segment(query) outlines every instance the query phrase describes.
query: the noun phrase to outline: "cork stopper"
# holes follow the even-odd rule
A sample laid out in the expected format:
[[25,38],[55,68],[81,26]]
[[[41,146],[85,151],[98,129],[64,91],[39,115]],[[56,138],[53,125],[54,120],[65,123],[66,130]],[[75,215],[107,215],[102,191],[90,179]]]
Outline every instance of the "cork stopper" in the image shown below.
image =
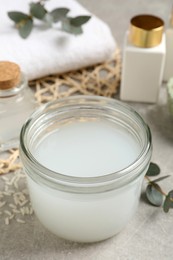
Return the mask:
[[164,27],[164,23],[163,20],[158,17],[151,15],[140,15],[133,17],[131,20],[130,32],[129,37],[130,42],[134,45],[138,47],[147,48],[153,47],[158,45],[161,43],[163,32]]
[[17,64],[12,62],[6,61],[1,61],[0,64],[0,90],[3,90],[13,88],[17,85],[19,84],[20,80],[21,73],[20,68]]

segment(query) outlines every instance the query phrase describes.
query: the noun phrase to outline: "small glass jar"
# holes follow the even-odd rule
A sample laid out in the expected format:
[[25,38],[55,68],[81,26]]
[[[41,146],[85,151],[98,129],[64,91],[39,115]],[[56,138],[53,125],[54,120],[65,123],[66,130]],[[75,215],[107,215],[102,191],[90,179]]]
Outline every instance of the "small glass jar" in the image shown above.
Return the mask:
[[[33,208],[39,220],[46,228],[60,237],[70,240],[80,242],[94,242],[103,240],[113,236],[119,232],[125,227],[136,211],[140,197],[142,182],[148,168],[151,156],[151,134],[149,128],[140,116],[131,108],[118,101],[104,97],[88,96],[75,96],[48,103],[37,110],[23,126],[20,137],[20,156],[26,173],[31,200]],[[65,125],[68,129],[68,124],[78,122],[94,122],[98,120],[104,122],[127,133],[139,147],[139,153],[132,162],[127,165],[126,167],[114,172],[107,171],[105,175],[89,176],[71,176],[62,172],[55,171],[47,167],[37,159],[35,152],[39,146],[41,142],[48,138],[58,129]],[[109,149],[104,151],[105,156],[110,153]],[[54,152],[56,156],[56,149],[57,143]],[[68,155],[66,161],[68,166]],[[69,139],[69,149],[71,144]],[[83,153],[83,149],[78,152]],[[47,149],[45,145],[43,149]],[[79,164],[81,163],[79,158]]]
[[4,62],[0,62],[0,121],[1,125],[0,130],[0,152],[18,146],[19,142],[19,137],[21,128],[23,124],[29,115],[33,112],[37,105],[36,101],[34,97],[34,94],[30,88],[28,87],[26,78],[24,74],[20,70],[19,66],[15,63],[3,61]]

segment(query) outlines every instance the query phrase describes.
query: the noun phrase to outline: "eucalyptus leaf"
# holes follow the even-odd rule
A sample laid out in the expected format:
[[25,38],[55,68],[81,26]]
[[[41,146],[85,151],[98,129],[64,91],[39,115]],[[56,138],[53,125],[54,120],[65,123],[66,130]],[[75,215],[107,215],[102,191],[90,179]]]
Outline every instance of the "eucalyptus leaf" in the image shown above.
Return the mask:
[[30,6],[30,11],[31,15],[38,19],[42,20],[47,12],[43,5],[40,3],[31,3]]
[[158,165],[152,162],[151,162],[149,166],[149,168],[146,174],[146,176],[156,176],[160,174],[160,169]]
[[15,22],[16,23],[18,23],[22,21],[23,20],[25,20],[29,18],[30,17],[26,14],[21,12],[15,11],[11,11],[7,13],[9,18]]
[[168,213],[166,212],[168,212],[170,208],[173,208],[173,190],[171,191],[170,191],[166,197],[164,202],[163,207],[164,212]]
[[62,30],[72,34],[77,35],[81,34],[83,32],[81,27],[78,27],[71,25],[71,21],[70,23],[71,18],[67,18],[63,20],[62,23]]
[[163,201],[163,196],[160,192],[161,189],[159,185],[157,184],[151,185],[153,184],[148,184],[147,188],[146,189],[146,196],[149,202],[153,205],[158,207],[162,205]]
[[163,176],[154,180],[153,182],[155,183],[163,180],[171,176],[169,175],[165,175],[167,176]]
[[60,21],[65,17],[66,17],[67,14],[70,10],[67,8],[57,8],[53,10],[50,12],[51,17],[52,15],[53,22],[57,22]]
[[75,26],[76,27],[80,27],[81,26],[90,20],[91,16],[78,16],[74,18],[71,18],[71,25]]
[[18,28],[20,36],[25,39],[29,36],[32,30],[33,26],[33,21],[30,17],[30,19],[27,19],[23,24],[19,24],[19,27]]

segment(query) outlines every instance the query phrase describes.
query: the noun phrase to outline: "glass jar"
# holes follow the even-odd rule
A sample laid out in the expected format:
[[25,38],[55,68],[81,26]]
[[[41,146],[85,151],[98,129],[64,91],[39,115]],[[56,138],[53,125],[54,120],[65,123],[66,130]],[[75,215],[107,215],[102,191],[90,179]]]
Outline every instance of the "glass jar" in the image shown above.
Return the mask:
[[19,136],[21,128],[27,117],[33,112],[37,105],[32,90],[28,87],[26,78],[24,74],[20,70],[19,66],[15,63],[3,61],[4,62],[0,62],[0,121],[1,125],[0,130],[0,152],[18,146],[19,142]]
[[[27,177],[28,184],[32,205],[35,212],[40,221],[46,228],[60,237],[70,240],[80,242],[94,242],[103,240],[115,235],[125,227],[136,211],[139,200],[143,178],[148,168],[151,156],[151,134],[149,128],[140,116],[130,107],[118,101],[104,97],[88,96],[76,96],[58,100],[47,104],[43,106],[34,113],[23,126],[20,137],[20,155]],[[84,165],[81,156],[87,150],[83,149],[77,149],[79,161],[75,162],[80,170],[75,176],[75,170],[73,174],[56,170],[52,166],[51,156],[50,159],[50,164],[46,165],[44,160],[39,159],[38,154],[39,148],[43,142],[54,136],[54,132],[58,135],[71,128],[76,124],[77,128],[82,123],[84,134],[85,136],[89,132],[84,129],[91,122],[95,124],[103,122],[102,126],[107,131],[107,124],[114,128],[116,134],[124,133],[122,140],[126,136],[136,143],[139,149],[132,161],[128,162],[126,166],[112,172],[109,169],[109,160],[107,163],[107,172],[93,174],[92,167],[95,167],[99,161],[104,161],[104,156],[111,155],[111,149],[98,147],[98,153],[102,150],[103,158],[99,158],[95,166],[91,163]],[[67,166],[71,163],[68,152],[71,149],[72,141],[76,142],[76,146],[80,145],[82,147],[81,141],[78,143],[72,137],[82,131],[73,131],[71,138],[59,138],[53,149],[48,150],[49,142],[42,147],[48,159],[50,154],[60,162],[61,153],[58,154],[58,148],[61,140],[70,146],[65,150],[67,154],[66,158],[61,157],[61,160],[65,160]],[[126,160],[129,154],[126,151],[126,144],[123,144],[123,150],[120,143],[119,147],[120,157],[117,161],[115,155],[115,167],[119,159]],[[97,149],[97,145],[90,143],[91,147],[88,152],[88,160],[92,159],[89,153],[93,156],[92,149]],[[100,132],[104,129],[97,127],[95,129],[98,134],[98,146],[101,141]],[[86,174],[85,167],[90,167],[92,174]],[[86,137],[86,144],[90,140]],[[129,148],[133,151],[133,147]],[[103,170],[98,168],[100,172]]]

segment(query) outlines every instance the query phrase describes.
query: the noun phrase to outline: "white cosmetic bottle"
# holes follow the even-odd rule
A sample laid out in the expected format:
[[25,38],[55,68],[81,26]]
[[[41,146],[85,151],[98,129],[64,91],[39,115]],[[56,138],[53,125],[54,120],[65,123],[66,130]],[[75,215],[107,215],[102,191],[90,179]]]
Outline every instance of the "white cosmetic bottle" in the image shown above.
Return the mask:
[[139,15],[132,18],[129,32],[126,33],[124,51],[123,55],[122,74],[121,86],[120,93],[120,97],[122,100],[129,101],[143,102],[152,103],[157,102],[159,91],[163,76],[164,63],[165,55],[165,36],[163,32],[164,24],[163,20],[157,17],[150,15]]
[[170,25],[168,29],[167,29],[165,33],[166,39],[166,52],[165,63],[163,79],[164,81],[168,81],[172,76],[173,78],[173,9],[172,12],[170,20]]

